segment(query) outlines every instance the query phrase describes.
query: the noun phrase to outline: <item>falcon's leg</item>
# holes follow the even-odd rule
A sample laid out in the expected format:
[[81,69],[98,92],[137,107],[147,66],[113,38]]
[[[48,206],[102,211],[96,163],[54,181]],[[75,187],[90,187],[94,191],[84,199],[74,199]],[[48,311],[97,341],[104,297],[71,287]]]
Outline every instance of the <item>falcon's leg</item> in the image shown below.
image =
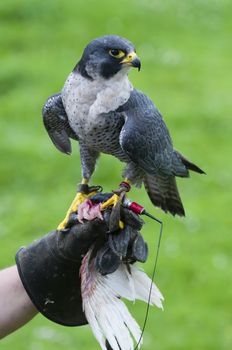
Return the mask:
[[124,177],[124,181],[121,182],[118,189],[113,191],[114,195],[107,201],[103,203],[102,207],[105,208],[109,206],[113,206],[112,215],[111,213],[112,219],[113,224],[114,223],[116,229],[117,226],[122,227],[123,223],[120,220],[120,207],[121,203],[126,195],[126,193],[130,191],[132,182],[135,185],[140,187],[142,183],[142,181],[144,177],[144,171],[139,168],[134,162],[129,162],[126,167],[123,173]]
[[78,191],[65,217],[63,221],[59,224],[58,229],[64,229],[68,221],[69,217],[72,212],[77,212],[78,210],[79,205],[87,198],[95,194],[100,190],[101,190],[101,186],[93,186],[89,187],[88,184],[92,174],[94,172],[96,161],[100,153],[96,151],[88,148],[88,147],[80,142],[79,141],[80,149],[80,154],[82,169],[82,181],[80,185],[79,186]]
[[109,226],[110,231],[114,231],[118,229],[118,228],[122,229],[124,228],[124,224],[120,219],[120,207],[123,201],[126,194],[130,189],[131,188],[129,179],[125,179],[120,185],[118,189],[114,191],[112,197],[102,204],[101,209],[105,209],[109,207],[114,206],[113,207],[110,219],[110,228]]
[[113,189],[113,193],[120,195],[122,193],[124,193],[125,196],[127,191],[128,192],[129,192],[131,188],[131,181],[127,178],[125,178],[124,181],[121,182],[118,189],[114,190]]

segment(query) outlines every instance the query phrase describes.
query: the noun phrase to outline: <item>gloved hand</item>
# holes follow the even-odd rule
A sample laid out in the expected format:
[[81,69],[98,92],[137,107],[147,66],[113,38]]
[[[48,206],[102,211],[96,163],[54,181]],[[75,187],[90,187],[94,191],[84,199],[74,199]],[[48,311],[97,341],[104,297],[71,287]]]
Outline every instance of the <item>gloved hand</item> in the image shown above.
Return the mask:
[[107,226],[105,222],[98,219],[91,221],[87,221],[83,224],[77,223],[67,230],[50,232],[45,236],[26,247],[21,248],[17,253],[16,258],[16,262],[21,280],[30,298],[39,311],[45,316],[55,322],[65,325],[72,326],[86,324],[85,314],[82,311],[82,304],[80,288],[80,281],[79,270],[82,258],[87,252],[90,246],[95,242],[97,238],[103,238],[107,231]]
[[[77,222],[75,213],[71,216],[66,229],[59,231],[53,231],[26,247],[21,248],[17,253],[16,258],[16,262],[21,280],[29,296],[36,307],[44,316],[57,323],[69,326],[79,326],[87,323],[83,309],[82,311],[81,282],[79,273],[81,262],[83,257],[91,247],[96,268],[103,274],[107,274],[116,270],[121,260],[125,260],[129,262],[138,260],[145,261],[147,257],[147,246],[139,232],[144,222],[138,216],[126,209],[121,208],[121,218],[125,225],[124,230],[113,232],[109,232],[109,225],[110,209],[105,210],[103,214],[103,220],[97,219],[90,221],[86,221],[82,224]],[[93,198],[94,203],[102,202],[106,200],[107,195],[101,194],[102,196]]]

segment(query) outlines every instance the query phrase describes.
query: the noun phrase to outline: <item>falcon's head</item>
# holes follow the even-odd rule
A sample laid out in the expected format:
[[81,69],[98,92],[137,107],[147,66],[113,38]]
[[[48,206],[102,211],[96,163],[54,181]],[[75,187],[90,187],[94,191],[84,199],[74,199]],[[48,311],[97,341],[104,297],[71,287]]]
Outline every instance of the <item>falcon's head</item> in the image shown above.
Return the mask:
[[75,70],[78,70],[81,75],[91,80],[95,79],[100,78],[108,79],[112,77],[120,71],[127,73],[130,67],[136,67],[140,71],[141,64],[139,59],[135,52],[135,48],[133,44],[126,39],[118,36],[111,35],[98,38],[90,42],[87,46],[84,51],[81,59],[75,68]]

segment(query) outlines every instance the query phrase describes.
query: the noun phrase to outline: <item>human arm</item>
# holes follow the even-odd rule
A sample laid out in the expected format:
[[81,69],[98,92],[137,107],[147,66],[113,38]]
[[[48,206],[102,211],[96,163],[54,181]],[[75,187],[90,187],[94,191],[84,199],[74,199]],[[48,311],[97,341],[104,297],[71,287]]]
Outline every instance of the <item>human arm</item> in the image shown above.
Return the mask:
[[32,319],[38,312],[38,311],[33,304],[30,299],[23,286],[17,270],[17,266],[13,266],[0,271],[0,332],[0,340],[4,337],[22,326]]

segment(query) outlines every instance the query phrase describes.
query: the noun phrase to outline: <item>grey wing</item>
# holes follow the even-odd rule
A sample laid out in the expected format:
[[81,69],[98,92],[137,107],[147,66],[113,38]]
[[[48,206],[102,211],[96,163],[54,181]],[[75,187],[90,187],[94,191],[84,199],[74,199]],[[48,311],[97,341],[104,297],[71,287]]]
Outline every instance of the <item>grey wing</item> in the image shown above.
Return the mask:
[[70,138],[77,139],[77,137],[69,125],[68,118],[63,105],[60,93],[53,95],[49,97],[44,105],[42,112],[44,125],[53,143],[57,148],[59,150],[64,153],[69,154],[72,152]]
[[120,134],[120,144],[124,151],[134,163],[142,169],[145,173],[143,180],[146,190],[153,204],[161,208],[166,212],[170,212],[174,215],[177,214],[181,216],[185,215],[184,208],[177,188],[175,176],[188,177],[190,170],[200,173],[204,172],[197,166],[183,157],[180,153],[173,149],[172,141],[168,130],[159,112],[148,97],[134,89],[130,98],[126,104],[122,106],[120,112],[124,114],[125,122]]
[[120,112],[123,112],[125,116],[125,123],[121,131],[120,138],[120,142],[121,146],[133,162],[149,174],[154,175],[158,173],[161,173],[165,175],[171,175],[172,173],[173,152],[174,152],[171,138],[168,130],[158,110],[149,98],[137,90],[133,90],[130,98],[126,104],[121,108]]

